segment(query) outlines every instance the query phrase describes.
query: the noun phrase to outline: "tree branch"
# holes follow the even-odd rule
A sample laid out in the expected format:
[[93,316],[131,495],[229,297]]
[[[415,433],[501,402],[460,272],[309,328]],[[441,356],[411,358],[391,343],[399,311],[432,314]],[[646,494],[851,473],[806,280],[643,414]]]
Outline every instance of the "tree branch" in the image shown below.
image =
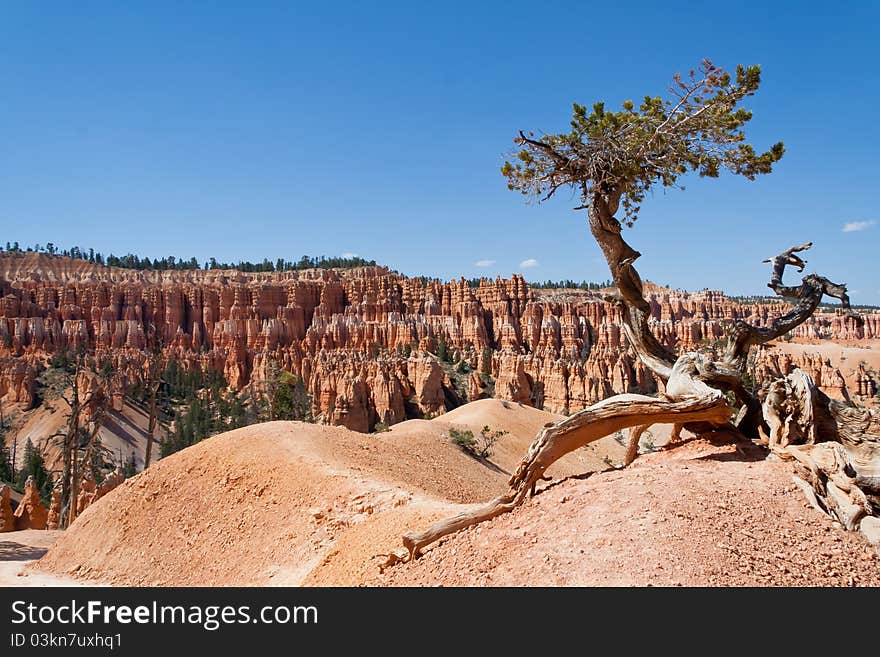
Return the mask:
[[807,250],[812,247],[812,241],[802,245],[791,248],[779,255],[763,260],[762,262],[772,264],[772,271],[770,283],[767,284],[780,296],[785,297],[793,297],[797,295],[798,288],[788,287],[784,286],[782,281],[786,265],[798,266],[798,272],[802,272],[807,262],[795,254],[799,252]]
[[541,430],[509,481],[510,490],[479,508],[435,523],[422,533],[406,533],[402,539],[411,559],[417,558],[422,548],[445,536],[512,510],[524,502],[529,495],[534,495],[536,485],[543,477],[546,470],[561,457],[600,438],[626,428],[637,427],[643,430],[652,424],[672,423],[677,424],[702,421],[717,425],[725,423],[729,417],[730,409],[723,394],[694,378],[701,355],[685,354],[677,360],[671,370],[667,388],[667,396],[660,398],[631,394],[624,394],[610,397]]
[[842,308],[850,311],[850,315],[861,319],[857,314],[851,311],[845,284],[836,284],[824,277],[813,274],[808,275],[803,278],[800,286],[790,287],[783,284],[784,268],[789,265],[798,267],[798,271],[802,271],[807,262],[795,254],[810,248],[813,243],[808,243],[791,248],[775,257],[763,260],[772,264],[771,280],[767,285],[781,296],[796,299],[796,303],[788,313],[776,319],[767,327],[757,327],[739,319],[731,329],[728,339],[728,343],[722,362],[724,366],[740,373],[744,371],[749,348],[777,338],[787,333],[808,319],[817,308],[824,295],[831,296],[840,300]]
[[525,136],[524,132],[520,129],[519,133],[521,141],[540,149],[557,162],[563,168],[569,168],[570,160],[562,155],[550,145],[539,140],[534,140]]

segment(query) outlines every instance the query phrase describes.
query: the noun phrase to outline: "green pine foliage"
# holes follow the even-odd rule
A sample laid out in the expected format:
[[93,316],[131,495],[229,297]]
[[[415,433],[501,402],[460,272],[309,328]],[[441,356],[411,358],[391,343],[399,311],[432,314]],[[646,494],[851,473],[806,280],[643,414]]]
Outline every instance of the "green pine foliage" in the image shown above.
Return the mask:
[[540,289],[575,289],[591,291],[598,291],[602,289],[612,287],[613,283],[610,279],[599,283],[585,281],[578,282],[568,279],[556,281],[548,280],[541,282],[528,282],[529,288]]
[[245,391],[230,391],[221,373],[185,369],[172,360],[166,368],[157,406],[163,413],[163,418],[171,428],[168,437],[160,444],[160,453],[163,458],[213,435],[259,422],[274,420],[293,420],[313,422],[311,398],[302,380],[289,372],[275,372],[266,395]]
[[[41,253],[79,259],[95,264],[127,269],[163,271],[168,270],[197,270],[203,268],[195,257],[184,259],[171,255],[160,258],[141,257],[131,253],[121,256],[110,254],[105,256],[91,248],[87,249],[75,246],[69,249],[61,249],[51,242],[44,245],[38,244],[22,248],[18,242],[6,242],[5,253]],[[292,271],[316,268],[320,269],[376,266],[376,260],[368,260],[357,256],[345,257],[310,256],[304,255],[297,262],[278,258],[274,262],[265,257],[261,262],[241,261],[231,263],[221,262],[212,257],[203,264],[204,269],[228,270],[233,269],[245,272],[259,272]],[[0,252],[5,250],[0,246]]]
[[89,465],[92,475],[96,483],[101,484],[106,477],[106,473],[113,469],[113,464],[106,461],[105,458],[106,451],[102,444],[100,439],[96,436],[94,439],[91,451],[91,457]]
[[495,445],[499,439],[509,432],[502,430],[492,430],[488,425],[484,425],[478,436],[474,435],[473,431],[464,429],[452,428],[449,431],[449,436],[452,442],[465,451],[478,458],[485,459],[489,457]]
[[14,467],[12,463],[10,451],[5,443],[5,437],[2,431],[0,431],[0,483],[13,483],[15,479]]
[[438,341],[437,352],[437,356],[439,360],[446,363],[451,362],[451,358],[450,351],[447,344],[445,335],[441,335]]
[[281,372],[277,377],[274,392],[274,401],[273,406],[276,420],[301,421],[312,422],[312,400],[301,379],[289,372]]
[[589,111],[586,106],[575,103],[568,131],[539,136],[522,132],[514,139],[517,149],[501,168],[510,189],[542,201],[548,199],[560,188],[567,187],[580,195],[583,209],[601,204],[600,213],[614,215],[619,206],[623,211],[623,223],[631,226],[638,216],[642,200],[655,186],[678,187],[681,175],[694,172],[703,177],[717,177],[722,169],[750,179],[770,172],[785,150],[781,141],[760,154],[746,140],[744,127],[752,118],[752,112],[737,105],[756,92],[760,84],[760,67],[739,65],[733,76],[706,59],[686,76],[675,74],[667,97],[646,95],[639,105],[627,99],[618,111],[607,110],[604,102],[596,102]]
[[133,451],[128,459],[124,463],[122,467],[122,472],[123,476],[127,479],[134,476],[138,473],[136,457]]
[[25,444],[22,462],[22,468],[18,471],[16,481],[19,489],[22,490],[29,476],[33,476],[36,485],[40,496],[43,502],[48,505],[50,500],[53,483],[51,478],[45,466],[45,462],[40,452],[34,445],[29,438]]
[[[555,281],[549,279],[544,281],[528,281],[528,287],[535,289],[575,289],[592,291],[596,291],[613,286],[613,282],[609,280],[601,282],[594,282],[583,280],[579,282],[570,279],[566,279]],[[469,287],[478,288],[483,279],[479,278],[472,278],[467,280]]]

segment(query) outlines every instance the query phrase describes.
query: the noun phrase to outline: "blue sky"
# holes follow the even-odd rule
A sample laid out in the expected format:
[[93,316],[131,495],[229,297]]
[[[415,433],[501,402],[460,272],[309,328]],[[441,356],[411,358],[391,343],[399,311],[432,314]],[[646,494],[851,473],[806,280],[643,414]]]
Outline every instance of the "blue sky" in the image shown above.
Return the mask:
[[673,72],[692,69],[704,56],[732,70],[738,62],[762,64],[764,85],[747,106],[755,111],[748,135],[758,149],[782,139],[788,151],[773,173],[752,183],[729,176],[715,180],[685,179],[686,191],[659,191],[644,202],[640,220],[626,237],[644,255],[638,266],[644,278],[688,289],[721,288],[732,293],[764,293],[769,271],[760,261],[796,243],[814,241],[807,268],[849,284],[854,302],[880,304],[880,282],[876,274],[880,229],[875,197],[880,5],[876,3],[759,2],[715,3],[426,3],[166,2],[11,2],[0,4],[0,240],[90,246],[104,252],[236,260],[357,253],[408,274],[447,277],[524,273],[528,279],[606,279],[608,274],[573,199],[563,193],[547,204],[530,205],[507,188],[498,170],[517,130],[566,130],[572,102],[620,104],[621,100],[664,93]]

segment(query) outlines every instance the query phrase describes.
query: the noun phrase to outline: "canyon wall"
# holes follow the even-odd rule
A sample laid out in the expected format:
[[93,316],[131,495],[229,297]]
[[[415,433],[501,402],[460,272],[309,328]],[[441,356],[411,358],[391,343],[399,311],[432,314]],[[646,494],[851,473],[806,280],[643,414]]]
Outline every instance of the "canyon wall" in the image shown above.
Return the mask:
[[[618,308],[583,290],[532,290],[521,276],[482,281],[474,288],[463,280],[447,282],[405,277],[383,267],[248,274],[235,271],[138,271],[110,268],[44,254],[0,255],[0,399],[24,408],[33,404],[38,370],[51,354],[63,349],[87,349],[112,367],[115,396],[143,376],[150,355],[157,347],[186,366],[221,371],[231,387],[260,386],[272,364],[302,377],[312,395],[315,415],[325,422],[370,432],[378,421],[386,424],[441,413],[456,405],[487,394],[560,412],[573,412],[617,392],[657,390],[657,383],[626,346]],[[687,293],[645,284],[652,311],[652,327],[659,340],[675,351],[712,346],[736,318],[763,325],[790,309],[786,303],[740,304],[715,291]],[[856,342],[880,337],[880,313],[869,314],[862,325],[837,313],[820,313],[794,331],[795,339],[805,341],[837,340]],[[458,368],[439,362],[435,355],[441,342],[467,365]],[[822,385],[838,386],[837,379],[818,365]],[[762,374],[779,368],[765,352]]]

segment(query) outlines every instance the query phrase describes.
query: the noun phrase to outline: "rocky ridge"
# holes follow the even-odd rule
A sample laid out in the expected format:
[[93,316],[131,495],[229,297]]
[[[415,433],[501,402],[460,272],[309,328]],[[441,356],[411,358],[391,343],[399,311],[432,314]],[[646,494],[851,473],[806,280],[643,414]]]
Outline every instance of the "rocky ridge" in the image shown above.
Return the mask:
[[[653,392],[659,385],[626,346],[618,308],[587,291],[531,289],[522,276],[482,281],[474,288],[464,279],[445,282],[403,276],[384,267],[249,274],[233,271],[139,271],[111,268],[44,254],[0,255],[0,399],[28,408],[34,403],[36,374],[49,355],[65,348],[89,350],[114,370],[111,394],[119,401],[127,386],[142,377],[155,345],[184,366],[221,371],[234,389],[263,382],[272,363],[303,378],[313,398],[314,410],[323,422],[369,432],[378,421],[390,425],[411,417],[435,416],[463,402],[489,395],[557,412],[574,412],[609,395],[627,391]],[[655,335],[672,350],[711,348],[731,322],[742,319],[762,326],[788,311],[787,303],[737,303],[718,291],[681,292],[646,284]],[[862,325],[839,313],[820,313],[794,331],[794,339],[854,341],[880,338],[880,313],[869,314]],[[820,362],[806,364],[822,387],[840,390],[842,379]],[[755,371],[762,374],[793,365],[762,349]],[[870,395],[876,391],[876,372],[864,371],[851,394]],[[434,356],[441,341],[465,365],[461,374]]]

